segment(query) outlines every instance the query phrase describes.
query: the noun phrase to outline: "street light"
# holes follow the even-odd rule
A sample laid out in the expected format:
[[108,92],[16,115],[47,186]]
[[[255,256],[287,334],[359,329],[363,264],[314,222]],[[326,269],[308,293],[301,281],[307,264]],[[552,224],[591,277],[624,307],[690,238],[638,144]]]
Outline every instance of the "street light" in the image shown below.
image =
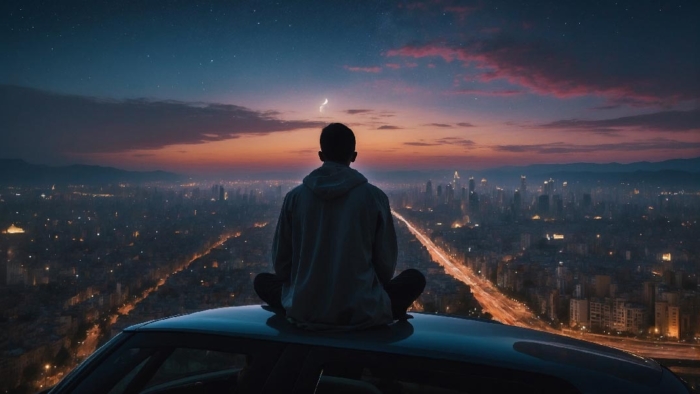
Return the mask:
[[43,367],[45,367],[45,379],[44,386],[47,386],[48,370],[49,372],[50,366],[51,365],[47,364]]

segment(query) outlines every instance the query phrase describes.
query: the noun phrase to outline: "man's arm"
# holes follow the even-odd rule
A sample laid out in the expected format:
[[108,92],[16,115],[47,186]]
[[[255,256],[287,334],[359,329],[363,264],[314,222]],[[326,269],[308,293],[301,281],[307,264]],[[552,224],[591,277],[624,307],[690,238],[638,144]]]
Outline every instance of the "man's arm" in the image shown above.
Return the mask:
[[292,251],[292,235],[291,222],[287,208],[289,194],[284,199],[278,221],[272,244],[272,259],[276,276],[282,280],[289,281],[291,277]]
[[392,278],[396,267],[398,250],[395,230],[388,199],[384,194],[380,192],[379,200],[380,204],[372,255],[372,262],[381,284],[386,285]]

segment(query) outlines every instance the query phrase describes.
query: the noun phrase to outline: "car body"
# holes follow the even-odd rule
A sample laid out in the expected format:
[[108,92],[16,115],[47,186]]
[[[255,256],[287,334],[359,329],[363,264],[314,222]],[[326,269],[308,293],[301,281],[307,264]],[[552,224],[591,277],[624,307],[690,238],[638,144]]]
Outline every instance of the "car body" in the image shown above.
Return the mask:
[[106,394],[129,393],[159,394],[228,392],[299,393],[468,393],[478,392],[562,393],[686,393],[691,391],[672,373],[652,360],[614,349],[574,339],[488,321],[450,316],[414,313],[413,318],[368,330],[352,332],[313,332],[300,329],[288,322],[285,317],[263,306],[249,306],[220,308],[143,323],[128,328],[104,345],[51,390],[51,394],[76,393]]

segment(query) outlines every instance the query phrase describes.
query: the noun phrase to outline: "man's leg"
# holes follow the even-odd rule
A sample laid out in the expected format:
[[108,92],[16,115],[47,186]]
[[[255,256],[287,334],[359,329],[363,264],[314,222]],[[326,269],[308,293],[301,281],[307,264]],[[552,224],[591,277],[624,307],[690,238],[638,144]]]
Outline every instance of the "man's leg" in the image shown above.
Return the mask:
[[271,273],[259,273],[254,280],[254,290],[260,298],[270,306],[274,308],[283,309],[281,302],[282,287],[284,282]]
[[405,316],[407,310],[416,299],[418,298],[425,288],[426,282],[424,275],[419,271],[415,269],[409,269],[402,272],[391,280],[385,287],[385,291],[388,293],[392,306],[392,314],[395,319],[399,319]]

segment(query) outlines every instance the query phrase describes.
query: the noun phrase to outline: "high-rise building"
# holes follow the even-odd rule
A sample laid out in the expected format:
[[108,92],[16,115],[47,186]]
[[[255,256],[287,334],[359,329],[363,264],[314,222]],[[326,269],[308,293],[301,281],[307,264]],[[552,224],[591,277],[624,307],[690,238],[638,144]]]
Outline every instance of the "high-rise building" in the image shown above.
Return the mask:
[[543,188],[543,193],[548,195],[552,195],[554,193],[555,185],[554,181],[551,177],[548,181],[544,181]]
[[595,297],[599,297],[601,298],[609,296],[609,293],[611,281],[611,277],[607,275],[594,275],[594,285]]
[[472,194],[475,190],[475,181],[473,177],[470,177],[469,180],[469,193]]
[[550,210],[549,197],[549,196],[550,195],[544,194],[538,197],[538,211],[539,215],[548,215]]
[[520,190],[524,197],[525,194],[527,190],[527,186],[526,177],[525,175],[521,175],[520,188]]
[[477,193],[475,192],[470,192],[469,197],[469,208],[471,213],[473,214],[478,212],[479,210],[479,197]]
[[426,184],[426,188],[425,192],[427,196],[432,196],[433,192],[432,188],[432,184],[431,180],[428,180]]
[[223,186],[219,186],[218,200],[220,201],[224,201],[225,199],[225,191]]
[[514,193],[513,201],[514,211],[516,214],[519,213],[522,206],[522,200],[521,193],[520,191],[516,189]]
[[570,319],[569,323],[570,327],[580,326],[581,327],[585,326],[589,326],[589,303],[587,299],[581,299],[571,298],[570,301]]
[[[650,311],[654,311],[655,307],[656,299],[656,285],[652,282],[643,282],[643,298],[644,306]],[[649,325],[654,325],[654,321],[655,313],[649,313],[650,318],[648,322]]]
[[589,210],[592,206],[592,201],[591,194],[587,193],[584,193],[583,196],[582,202],[582,206],[584,210]]
[[667,336],[675,338],[680,338],[680,307],[676,306],[668,306],[668,329]]
[[654,321],[655,334],[662,335],[666,335],[668,331],[668,303],[664,301],[655,301],[654,316],[655,323]]

